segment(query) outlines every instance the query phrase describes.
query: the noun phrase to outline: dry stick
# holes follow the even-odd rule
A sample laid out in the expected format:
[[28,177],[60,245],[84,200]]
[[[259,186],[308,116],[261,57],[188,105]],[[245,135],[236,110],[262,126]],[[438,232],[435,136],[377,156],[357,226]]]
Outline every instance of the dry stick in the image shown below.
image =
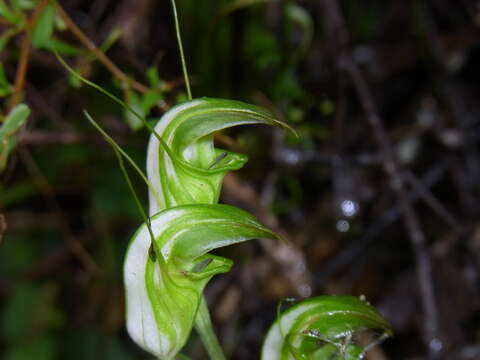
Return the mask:
[[28,131],[23,131],[17,138],[19,142],[23,144],[34,145],[69,144],[85,143],[88,137],[76,132],[70,131],[57,132],[49,131],[39,131],[32,130]]
[[[386,173],[390,176],[393,190],[394,190],[401,209],[415,257],[423,310],[425,317],[425,339],[430,355],[434,356],[436,352],[432,345],[432,341],[438,338],[438,315],[433,284],[431,257],[428,251],[427,243],[415,210],[408,198],[408,192],[405,188],[403,175],[398,166],[392,144],[386,132],[383,121],[378,112],[371,92],[362,74],[348,52],[343,50],[337,66],[342,66],[350,76],[354,87],[356,91],[379,146],[385,157],[383,165]],[[335,0],[320,0],[323,8],[323,18],[326,24],[330,37],[334,37],[340,41],[341,46],[346,46],[350,38],[346,28],[343,17]]]
[[[39,146],[43,146],[63,144],[90,144],[103,147],[108,145],[102,136],[94,134],[92,135],[87,135],[72,131],[51,131],[32,130],[21,132],[17,137],[18,142],[22,144]],[[132,139],[127,135],[116,135],[115,141],[121,144],[131,143]]]
[[419,179],[410,171],[406,171],[404,174],[406,181],[410,183],[411,186],[415,188],[415,192],[420,196],[431,209],[449,225],[455,230],[455,228],[457,232],[460,228],[460,222],[452,212],[448,209],[435,197],[430,189]]
[[55,193],[47,179],[40,170],[26,147],[21,147],[18,149],[22,161],[26,168],[33,178],[35,183],[39,188],[53,213],[57,214],[60,224],[60,228],[66,240],[71,252],[77,257],[82,264],[90,273],[97,274],[102,271],[83,246],[81,242],[73,235],[67,224],[67,222],[63,215],[63,212],[59,205],[55,199]]
[[25,84],[26,75],[27,73],[30,55],[31,45],[32,31],[44,10],[48,4],[50,0],[43,0],[36,8],[33,14],[27,23],[25,29],[24,34],[21,45],[20,57],[15,78],[14,89],[10,102],[10,110],[22,101],[22,95]]
[[22,95],[29,61],[31,45],[31,30],[26,30],[23,37],[21,45],[20,58],[15,78],[14,91],[11,98],[10,103],[10,109],[12,109],[22,101]]
[[7,224],[5,220],[5,218],[3,214],[0,214],[0,244],[1,244],[3,237],[3,236],[7,229]]

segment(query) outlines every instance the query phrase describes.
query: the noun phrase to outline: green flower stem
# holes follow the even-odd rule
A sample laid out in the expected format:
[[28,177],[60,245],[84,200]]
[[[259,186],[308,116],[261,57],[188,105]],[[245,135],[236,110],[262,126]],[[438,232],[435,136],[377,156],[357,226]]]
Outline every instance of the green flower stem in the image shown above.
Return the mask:
[[203,295],[201,300],[195,321],[195,328],[199,334],[202,341],[208,353],[211,360],[227,360],[223,352],[213,328],[210,315],[206,301]]
[[190,87],[190,83],[186,64],[182,43],[178,17],[175,0],[171,0],[173,10],[177,40],[179,48],[182,66],[185,82],[187,92],[188,100],[192,100],[192,95]]

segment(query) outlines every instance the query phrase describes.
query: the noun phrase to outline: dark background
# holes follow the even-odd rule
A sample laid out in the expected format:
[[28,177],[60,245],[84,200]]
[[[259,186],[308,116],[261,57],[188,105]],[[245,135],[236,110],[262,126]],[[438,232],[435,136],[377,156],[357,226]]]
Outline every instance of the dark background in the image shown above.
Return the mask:
[[[248,166],[226,178],[221,201],[249,210],[289,240],[289,245],[258,241],[221,250],[221,254],[235,260],[234,270],[211,281],[206,292],[221,342],[230,359],[257,359],[265,332],[275,317],[276,305],[281,298],[334,294],[365,295],[392,323],[396,335],[368,354],[368,359],[480,359],[480,285],[478,269],[480,261],[479,184],[480,2],[471,0],[417,1],[362,1],[356,0],[274,1],[178,0],[178,10],[194,97],[205,96],[232,98],[264,106],[295,128],[299,136],[264,127],[240,128],[217,135],[218,146],[250,155]],[[26,125],[17,135],[17,146],[0,178],[0,358],[11,360],[89,359],[116,360],[149,358],[125,335],[122,260],[130,237],[142,221],[111,148],[82,115],[85,108],[143,168],[149,132],[140,125],[135,126],[119,106],[95,90],[73,80],[52,53],[50,45],[27,35],[40,32],[38,25],[48,1],[38,1],[34,9],[23,11],[27,25],[16,25],[0,17],[1,40],[15,25],[20,28],[0,53],[9,86],[4,85],[0,100],[3,115],[22,96],[33,112]],[[57,11],[58,23],[50,36],[73,47],[72,53],[61,54],[79,73],[136,106],[147,94],[155,94],[156,105],[145,110],[153,124],[167,108],[186,99],[170,1],[136,0],[60,1],[67,17]],[[125,91],[123,78],[87,49],[68,21],[68,17],[98,46],[121,30],[105,54],[136,85]],[[184,351],[195,359],[207,358],[195,334]],[[146,205],[146,187],[134,176],[136,186]]]

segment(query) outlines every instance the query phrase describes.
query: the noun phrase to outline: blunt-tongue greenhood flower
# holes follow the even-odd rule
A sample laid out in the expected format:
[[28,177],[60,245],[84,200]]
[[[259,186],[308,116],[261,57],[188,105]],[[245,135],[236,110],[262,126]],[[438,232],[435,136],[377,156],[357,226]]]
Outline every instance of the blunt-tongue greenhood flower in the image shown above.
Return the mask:
[[183,347],[189,336],[201,298],[204,287],[213,275],[229,271],[233,261],[207,253],[213,249],[245,241],[254,238],[276,238],[275,234],[261,224],[251,215],[244,211],[227,205],[209,204],[180,206],[164,210],[153,217],[151,223],[152,230],[155,237],[154,254],[150,251],[151,241],[147,228],[144,224],[134,236],[127,253],[124,271],[127,299],[127,328],[130,335],[138,345],[161,359],[172,359]]
[[158,195],[150,189],[150,213],[154,214],[161,209],[183,204],[204,203],[217,203],[222,181],[227,171],[240,169],[248,159],[245,155],[214,148],[213,137],[214,132],[230,127],[249,124],[260,124],[275,125],[287,128],[287,125],[275,119],[271,113],[263,108],[237,101],[211,98],[202,98],[192,100],[174,107],[163,116],[155,128],[156,134],[164,140],[162,144],[156,136],[152,136],[148,147],[147,166],[147,175]]
[[354,296],[318,296],[304,301],[293,306],[279,316],[268,332],[262,348],[262,360],[323,360],[327,359],[336,360],[358,360],[363,359],[366,348],[354,345],[352,337],[355,333],[368,330],[377,332],[381,339],[392,334],[391,326],[378,312],[374,307],[364,300]]
[[132,238],[125,261],[124,270],[127,304],[127,330],[136,343],[146,350],[161,359],[172,359],[181,349],[187,340],[192,328],[205,285],[214,275],[229,271],[232,265],[231,260],[209,254],[211,250],[255,238],[278,238],[275,234],[266,228],[248,213],[230,206],[216,204],[225,172],[240,168],[247,160],[247,156],[213,148],[213,132],[237,125],[251,124],[286,125],[274,119],[273,115],[264,109],[237,101],[203,98],[190,101],[172,108],[160,119],[150,140],[147,158],[147,171],[150,184],[149,194],[152,235],[144,224]]

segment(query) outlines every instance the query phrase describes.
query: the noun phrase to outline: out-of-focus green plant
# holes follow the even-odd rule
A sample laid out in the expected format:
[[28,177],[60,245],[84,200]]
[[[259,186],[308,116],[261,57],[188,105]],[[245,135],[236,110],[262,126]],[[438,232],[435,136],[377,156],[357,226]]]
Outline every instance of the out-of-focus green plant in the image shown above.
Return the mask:
[[[0,35],[0,51],[4,49],[12,37],[24,31],[31,31],[31,42],[34,47],[42,49],[54,50],[65,55],[71,55],[78,54],[82,51],[74,46],[58,39],[55,35],[55,30],[61,30],[65,29],[65,25],[57,14],[54,3],[49,4],[45,0],[42,4],[40,1],[20,0],[12,0],[9,6],[5,1],[0,0],[0,15],[10,27]],[[35,14],[35,24],[30,24],[27,12],[34,9],[38,10],[38,14]],[[33,25],[33,29],[28,29],[29,25]]]
[[13,108],[7,116],[3,119],[3,123],[0,122],[0,172],[4,170],[7,164],[8,157],[10,153],[15,147],[17,142],[16,138],[17,132],[21,129],[23,125],[26,121],[30,113],[30,110],[27,105],[21,104]]

